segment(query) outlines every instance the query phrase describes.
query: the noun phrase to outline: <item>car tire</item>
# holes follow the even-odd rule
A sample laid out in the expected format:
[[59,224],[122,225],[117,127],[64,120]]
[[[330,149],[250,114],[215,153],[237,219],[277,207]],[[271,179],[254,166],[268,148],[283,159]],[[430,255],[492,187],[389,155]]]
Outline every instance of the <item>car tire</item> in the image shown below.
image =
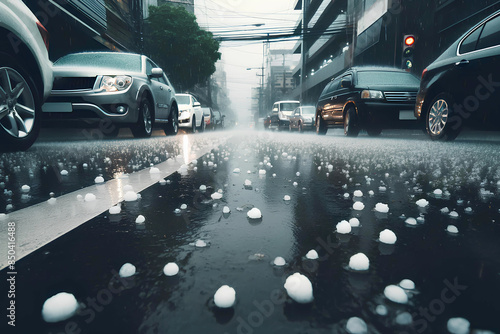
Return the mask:
[[196,133],[196,118],[193,114],[192,122],[191,129],[190,128],[192,134]]
[[151,112],[151,103],[147,98],[143,98],[140,103],[139,106],[138,121],[130,128],[134,137],[139,138],[146,138],[150,137],[152,133],[153,123],[153,118]]
[[164,128],[165,135],[169,136],[173,136],[177,135],[179,127],[178,124],[178,110],[176,106],[175,106],[171,108],[171,109],[168,121],[168,125],[167,123]]
[[201,123],[199,128],[199,132],[204,132],[206,128],[206,124],[204,118],[202,117]]
[[382,132],[382,128],[378,127],[371,127],[366,130],[369,136],[371,137],[375,137],[379,136]]
[[355,109],[353,106],[349,106],[344,115],[344,132],[345,136],[351,137],[355,137],[358,136],[359,132],[359,128],[356,123],[356,116]]
[[[39,134],[41,123],[41,112],[42,99],[34,83],[33,79],[24,68],[9,56],[5,55],[0,55],[0,86],[8,96],[4,98],[0,97],[0,103],[6,105],[7,109],[4,114],[0,114],[0,151],[11,151],[26,150],[32,146]],[[18,97],[14,97],[15,93],[22,87],[22,91]],[[19,108],[20,105],[26,108]],[[11,97],[9,102],[9,95]]]
[[454,101],[453,97],[449,94],[443,93],[435,97],[429,107],[426,117],[426,129],[432,141],[451,141],[455,139],[461,131],[462,123],[461,118],[455,126],[450,121],[455,117],[461,117],[456,115],[452,108]]
[[318,115],[316,121],[316,133],[319,135],[324,135],[326,134],[328,129],[326,123],[322,118],[320,115]]

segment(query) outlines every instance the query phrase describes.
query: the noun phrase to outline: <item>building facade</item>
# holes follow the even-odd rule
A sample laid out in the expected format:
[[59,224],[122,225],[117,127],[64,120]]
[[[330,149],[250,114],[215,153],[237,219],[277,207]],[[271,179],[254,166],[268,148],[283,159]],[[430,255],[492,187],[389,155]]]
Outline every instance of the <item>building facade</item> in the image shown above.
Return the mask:
[[419,77],[424,68],[434,60],[454,41],[473,25],[500,8],[500,0],[324,0],[297,0],[294,9],[302,11],[301,19],[296,26],[296,32],[300,32],[303,37],[297,44],[293,51],[301,56],[301,62],[293,69],[293,76],[297,86],[292,93],[293,97],[299,99],[304,103],[315,104],[322,90],[331,79],[351,66],[376,65],[403,68],[403,42],[405,34],[416,36],[411,69],[407,69]]

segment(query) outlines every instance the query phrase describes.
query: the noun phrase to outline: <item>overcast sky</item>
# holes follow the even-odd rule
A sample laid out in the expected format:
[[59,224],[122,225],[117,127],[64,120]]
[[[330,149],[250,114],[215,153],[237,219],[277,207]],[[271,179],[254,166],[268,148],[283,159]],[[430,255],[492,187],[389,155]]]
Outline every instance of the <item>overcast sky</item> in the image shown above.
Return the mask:
[[[296,0],[195,0],[195,13],[198,23],[201,27],[211,31],[216,35],[220,35],[222,32],[233,31],[232,35],[246,33],[258,34],[263,33],[273,33],[294,28],[301,11],[292,10]],[[245,116],[250,116],[251,101],[251,88],[260,86],[260,77],[256,75],[261,73],[260,69],[246,70],[250,67],[262,67],[263,57],[263,41],[258,41],[222,42],[220,49],[222,56],[221,60],[227,75],[227,82],[232,109],[240,115],[240,119]],[[297,42],[271,43],[271,49],[290,48]],[[256,24],[265,24],[259,27],[252,26]]]

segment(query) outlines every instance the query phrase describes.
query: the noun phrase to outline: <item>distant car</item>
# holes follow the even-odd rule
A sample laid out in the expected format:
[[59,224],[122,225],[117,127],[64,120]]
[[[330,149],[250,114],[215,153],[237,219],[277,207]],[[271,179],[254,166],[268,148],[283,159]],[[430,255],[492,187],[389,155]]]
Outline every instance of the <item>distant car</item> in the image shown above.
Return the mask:
[[205,123],[202,110],[201,105],[193,95],[189,94],[176,94],[177,99],[179,103],[179,125],[181,128],[185,128],[189,130],[194,134],[198,128],[201,133],[205,130]]
[[0,53],[0,103],[0,151],[25,150],[32,146],[39,133],[41,122],[43,101],[48,97],[52,88],[53,77],[52,64],[48,57],[49,35],[47,31],[25,4],[19,0],[0,2],[0,44],[2,45]]
[[86,120],[106,120],[115,126],[104,127],[103,135],[114,137],[121,126],[129,126],[135,137],[150,137],[155,124],[162,126],[166,135],[176,135],[178,130],[178,108],[174,89],[162,69],[146,56],[132,53],[112,52],[84,52],[65,55],[54,62],[54,83],[51,96],[43,106],[45,120],[73,119]]
[[220,111],[216,110],[213,111],[214,117],[214,129],[224,129],[225,125],[225,115],[222,115],[222,113]]
[[386,67],[352,67],[326,85],[318,100],[315,120],[316,132],[321,135],[325,135],[329,127],[343,127],[345,136],[357,136],[361,128],[365,129],[370,136],[378,136],[384,128],[402,127],[409,126],[408,122],[416,120],[413,113],[419,82],[418,78],[408,72],[398,69]]
[[484,128],[496,130],[500,129],[500,73],[500,11],[497,12],[475,25],[450,46],[447,50],[423,71],[422,78],[415,108],[415,116],[424,122],[427,132],[432,140],[454,140],[458,135],[464,124]]
[[288,130],[289,128],[289,120],[288,118],[296,108],[300,106],[300,101],[291,101],[287,100],[285,101],[278,101],[274,103],[272,108],[272,112],[270,116],[270,124],[269,129]]
[[303,132],[306,130],[315,130],[314,118],[316,111],[316,106],[302,106],[295,109],[293,113],[289,118],[290,122],[289,123],[289,130],[292,131],[296,128],[299,132]]
[[203,116],[205,123],[205,128],[215,130],[213,112],[212,108],[208,107],[202,107]]

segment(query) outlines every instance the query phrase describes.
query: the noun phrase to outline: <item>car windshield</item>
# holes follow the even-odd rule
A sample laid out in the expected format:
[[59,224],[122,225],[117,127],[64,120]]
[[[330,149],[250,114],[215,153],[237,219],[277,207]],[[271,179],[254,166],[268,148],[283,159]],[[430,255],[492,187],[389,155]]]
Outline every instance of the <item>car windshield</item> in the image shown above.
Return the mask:
[[307,107],[302,107],[302,114],[305,115],[314,115],[316,110],[316,108],[312,106],[305,106]]
[[55,62],[54,65],[61,66],[95,67],[96,66],[106,68],[111,68],[120,70],[124,70],[136,72],[141,72],[141,56],[137,54],[114,52],[116,53],[108,52],[93,52],[91,53],[80,53],[70,54],[62,57]]
[[413,75],[409,73],[403,72],[381,71],[359,71],[358,74],[358,85],[364,86],[369,85],[386,85],[409,86],[419,86],[419,79]]
[[176,95],[176,98],[178,102],[178,104],[190,104],[190,99],[188,95]]
[[290,113],[298,107],[300,106],[300,103],[296,102],[283,102],[285,103],[280,103],[280,110],[285,113]]

